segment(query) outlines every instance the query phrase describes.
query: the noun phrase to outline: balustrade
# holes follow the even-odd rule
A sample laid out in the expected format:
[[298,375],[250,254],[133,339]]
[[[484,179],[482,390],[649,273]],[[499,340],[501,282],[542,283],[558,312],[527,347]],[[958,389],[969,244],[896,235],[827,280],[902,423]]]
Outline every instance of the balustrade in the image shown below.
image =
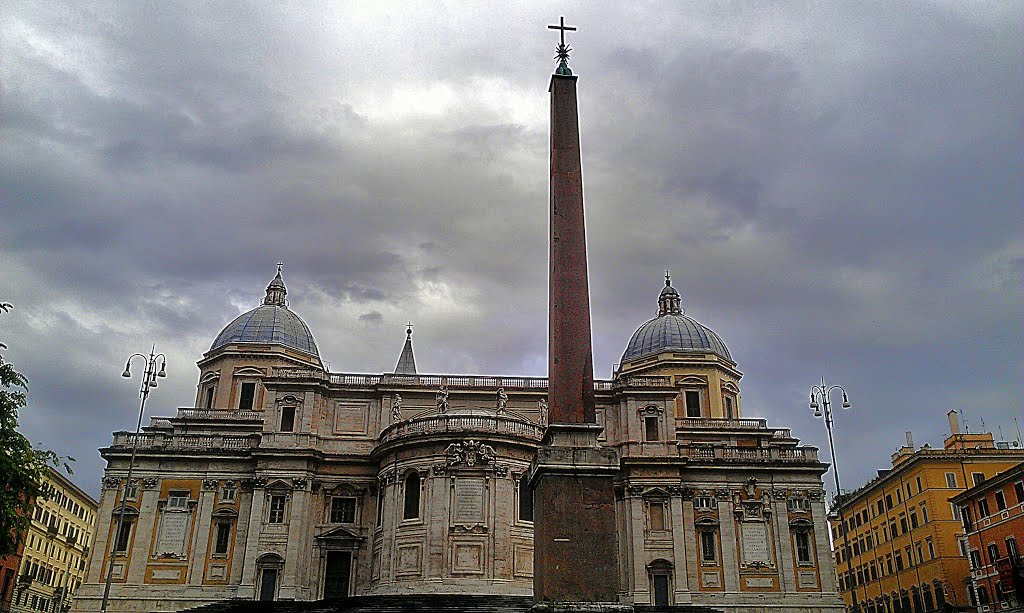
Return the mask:
[[384,443],[395,439],[441,432],[471,432],[504,434],[539,441],[543,436],[544,428],[537,424],[501,416],[467,415],[435,415],[402,422],[391,426],[382,433],[380,441]]

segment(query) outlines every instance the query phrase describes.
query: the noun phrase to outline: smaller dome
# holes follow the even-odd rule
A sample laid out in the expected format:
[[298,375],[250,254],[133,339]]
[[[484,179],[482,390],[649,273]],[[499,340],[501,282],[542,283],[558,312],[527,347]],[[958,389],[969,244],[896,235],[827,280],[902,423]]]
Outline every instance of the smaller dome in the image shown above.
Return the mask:
[[713,353],[728,360],[733,361],[726,345],[715,332],[682,313],[680,293],[671,285],[669,271],[665,270],[665,286],[660,293],[658,316],[644,323],[633,334],[621,359],[622,363],[668,351],[703,353]]
[[225,327],[211,345],[210,351],[233,343],[279,344],[319,358],[318,350],[309,328],[300,317],[288,309],[286,299],[287,290],[281,275],[282,264],[278,264],[277,274],[267,287],[265,297],[262,305],[239,316]]

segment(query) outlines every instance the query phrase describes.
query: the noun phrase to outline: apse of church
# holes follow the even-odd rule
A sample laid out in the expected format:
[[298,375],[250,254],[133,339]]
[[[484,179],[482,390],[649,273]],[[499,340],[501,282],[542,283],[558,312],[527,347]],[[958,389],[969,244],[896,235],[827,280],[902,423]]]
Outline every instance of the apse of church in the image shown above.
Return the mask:
[[[195,402],[170,417],[152,418],[141,434],[115,432],[111,446],[99,450],[106,461],[91,568],[74,604],[77,611],[99,611],[106,569],[113,568],[110,611],[176,611],[228,599],[312,601],[354,595],[461,594],[512,595],[569,598],[573,581],[597,570],[606,578],[595,597],[627,605],[701,605],[738,613],[774,608],[802,612],[841,611],[830,552],[821,477],[827,468],[814,447],[801,445],[788,429],[742,417],[741,372],[721,336],[683,312],[683,297],[666,270],[664,284],[652,278],[652,318],[636,328],[611,379],[593,379],[587,323],[585,353],[567,340],[569,365],[554,383],[538,377],[419,374],[414,356],[412,326],[407,327],[394,372],[378,374],[328,372],[309,327],[291,307],[280,265],[261,303],[227,324],[200,360]],[[580,508],[601,506],[604,557],[602,568],[569,568],[569,581],[547,581],[566,570],[558,552],[580,553],[578,517],[560,516],[558,488],[534,490],[535,483],[568,474],[553,461],[559,453],[591,458],[574,464],[572,478],[548,483],[585,483],[589,469],[600,473],[600,486],[564,498]],[[559,228],[558,238],[578,242],[575,254],[559,254],[578,293],[587,287],[586,268],[572,264],[583,244],[577,126],[576,143],[560,192],[578,204],[576,227]],[[575,77],[562,60],[551,83],[572,84],[571,105],[554,95],[551,103],[576,122]],[[551,308],[577,308],[563,291]],[[124,483],[133,449],[137,450],[132,482]],[[586,389],[573,391],[565,383],[583,380]],[[123,494],[125,515],[117,528]]]

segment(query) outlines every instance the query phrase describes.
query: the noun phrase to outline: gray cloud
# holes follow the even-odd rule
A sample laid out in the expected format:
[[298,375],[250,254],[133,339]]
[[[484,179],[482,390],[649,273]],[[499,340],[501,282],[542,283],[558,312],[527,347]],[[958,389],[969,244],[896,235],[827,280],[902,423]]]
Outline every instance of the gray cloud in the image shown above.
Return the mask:
[[[223,325],[258,301],[277,261],[284,260],[291,306],[306,319],[333,370],[380,372],[394,367],[408,320],[414,320],[420,370],[543,375],[546,368],[547,83],[552,43],[545,7],[506,10],[458,5],[402,10],[318,3],[244,6],[102,3],[56,7],[14,1],[0,43],[0,251],[4,298],[17,308],[0,319],[7,356],[31,378],[31,403],[22,420],[31,438],[79,458],[80,480],[93,491],[102,465],[94,449],[109,443],[109,431],[132,427],[137,391],[118,376],[125,356],[154,342],[171,360],[170,376],[151,399],[150,414],[165,414],[194,400],[198,359]],[[635,327],[653,315],[663,267],[671,267],[688,313],[722,334],[744,372],[743,410],[789,427],[810,443],[824,444],[823,431],[805,408],[808,387],[824,374],[849,389],[856,409],[839,417],[838,451],[845,485],[857,485],[886,463],[906,428],[937,445],[948,408],[966,408],[972,425],[1011,428],[1020,406],[1023,233],[1018,208],[1024,197],[1020,168],[1021,16],[1005,3],[807,7],[801,4],[677,7],[580,4],[564,9],[579,25],[572,64],[579,81],[597,374],[606,377]]]

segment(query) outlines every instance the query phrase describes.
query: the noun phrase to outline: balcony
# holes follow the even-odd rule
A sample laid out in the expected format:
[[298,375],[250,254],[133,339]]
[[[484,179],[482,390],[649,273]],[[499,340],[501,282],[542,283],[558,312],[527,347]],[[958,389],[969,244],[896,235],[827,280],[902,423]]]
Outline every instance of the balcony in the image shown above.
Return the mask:
[[485,434],[495,434],[527,439],[531,441],[540,441],[544,433],[544,427],[534,423],[504,416],[460,414],[444,414],[423,417],[397,423],[385,429],[380,436],[380,444],[403,438],[448,433]]
[[[390,374],[373,375],[365,374],[330,373],[312,369],[281,368],[274,370],[273,376],[289,379],[313,379],[337,386],[374,387],[378,386],[399,387],[412,387],[436,389],[443,385],[451,389],[472,389],[492,390],[502,387],[507,390],[538,391],[546,391],[548,387],[548,379],[543,377],[518,377],[455,375],[412,375]],[[598,380],[594,382],[595,391],[611,391],[616,388],[629,387],[672,387],[671,377],[663,376],[638,376],[615,380]]]
[[798,464],[819,464],[817,447],[808,446],[791,448],[787,447],[764,447],[680,446],[674,441],[653,441],[651,442],[626,442],[619,447],[623,458],[659,458],[672,457],[685,458],[688,462],[697,463],[749,464],[777,463]]
[[259,446],[260,436],[256,434],[239,436],[221,435],[175,435],[160,433],[144,433],[136,435],[130,432],[123,431],[114,433],[114,438],[111,448],[120,449],[129,449],[137,442],[139,449],[158,449],[176,451],[196,451],[217,450],[232,451],[245,450]]
[[264,417],[264,413],[260,411],[242,410],[218,410],[187,408],[179,408],[175,419],[183,420],[198,421],[262,421]]

